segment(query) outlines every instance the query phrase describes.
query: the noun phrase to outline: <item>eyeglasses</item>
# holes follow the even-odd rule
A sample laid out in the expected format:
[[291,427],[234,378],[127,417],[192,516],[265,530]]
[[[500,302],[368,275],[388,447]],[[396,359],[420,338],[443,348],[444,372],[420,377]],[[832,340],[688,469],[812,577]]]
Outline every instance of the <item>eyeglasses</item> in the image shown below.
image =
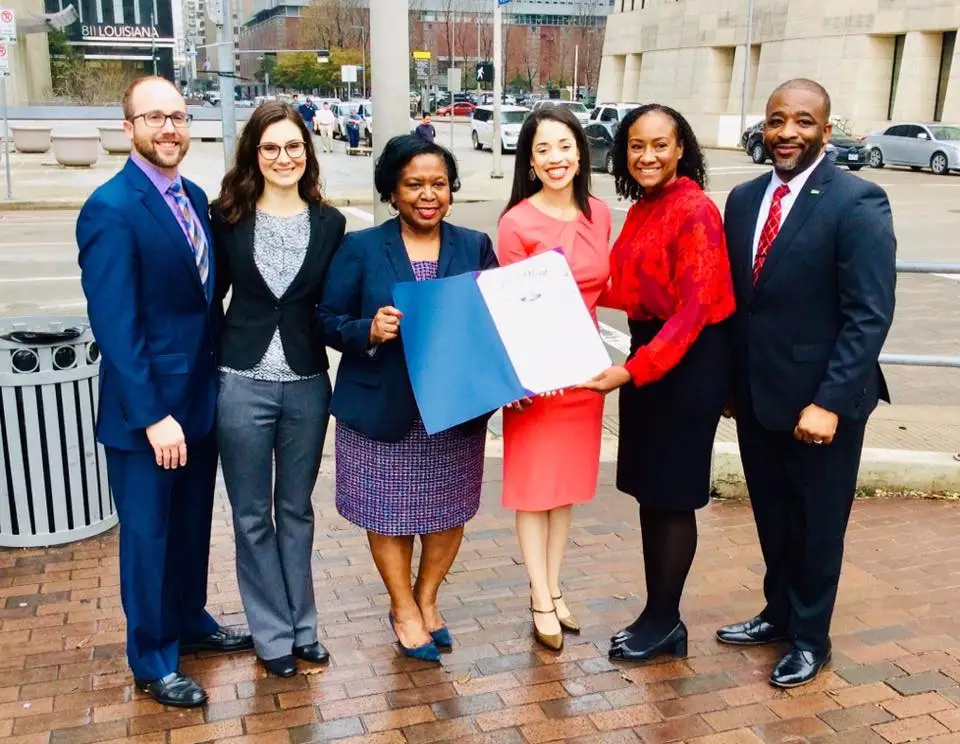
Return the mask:
[[164,127],[168,119],[173,123],[174,127],[179,128],[187,128],[192,121],[193,115],[183,112],[175,112],[171,114],[166,114],[159,111],[153,111],[133,116],[129,119],[132,122],[141,117],[149,128],[160,129]]
[[306,149],[306,144],[302,141],[291,141],[282,146],[272,143],[261,144],[257,148],[261,156],[266,160],[273,161],[279,158],[281,150],[285,151],[288,157],[292,159],[298,159],[304,156]]

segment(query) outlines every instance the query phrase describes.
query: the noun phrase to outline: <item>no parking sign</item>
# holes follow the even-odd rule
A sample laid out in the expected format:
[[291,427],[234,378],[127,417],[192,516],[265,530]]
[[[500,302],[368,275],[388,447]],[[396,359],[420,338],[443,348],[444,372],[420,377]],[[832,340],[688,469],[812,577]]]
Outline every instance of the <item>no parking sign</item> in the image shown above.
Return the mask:
[[9,8],[0,8],[0,42],[9,43],[15,43],[17,37],[15,16],[15,12]]
[[0,43],[0,75],[7,76],[10,72],[9,49],[7,43]]

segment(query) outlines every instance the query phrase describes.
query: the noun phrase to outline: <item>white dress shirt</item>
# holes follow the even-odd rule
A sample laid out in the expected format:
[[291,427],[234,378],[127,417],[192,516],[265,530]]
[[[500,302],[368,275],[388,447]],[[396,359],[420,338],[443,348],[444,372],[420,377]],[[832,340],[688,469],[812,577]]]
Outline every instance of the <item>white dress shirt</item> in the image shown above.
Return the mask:
[[752,260],[755,260],[761,235],[770,211],[774,192],[779,186],[786,184],[790,192],[781,199],[781,229],[785,222],[799,194],[803,189],[807,181],[812,173],[825,157],[825,153],[821,153],[817,160],[806,169],[796,175],[788,182],[782,181],[775,171],[771,171],[771,178],[762,200],[753,239]]

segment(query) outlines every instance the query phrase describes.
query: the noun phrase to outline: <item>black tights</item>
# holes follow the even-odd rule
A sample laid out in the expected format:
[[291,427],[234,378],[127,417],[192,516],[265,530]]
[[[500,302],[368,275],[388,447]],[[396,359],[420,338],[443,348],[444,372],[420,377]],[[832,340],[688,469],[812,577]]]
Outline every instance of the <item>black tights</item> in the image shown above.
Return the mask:
[[647,595],[647,603],[642,613],[629,627],[635,635],[630,645],[640,648],[657,642],[673,629],[680,620],[679,606],[684,586],[695,555],[698,537],[695,511],[640,507],[640,517]]

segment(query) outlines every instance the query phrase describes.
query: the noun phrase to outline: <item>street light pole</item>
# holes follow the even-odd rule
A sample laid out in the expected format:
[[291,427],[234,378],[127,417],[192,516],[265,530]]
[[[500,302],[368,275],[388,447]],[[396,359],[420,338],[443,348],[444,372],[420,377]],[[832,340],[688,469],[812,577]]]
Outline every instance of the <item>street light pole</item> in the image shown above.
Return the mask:
[[503,179],[502,164],[502,103],[504,71],[502,61],[502,35],[503,31],[502,14],[502,4],[498,0],[494,10],[493,50],[494,64],[493,114],[494,126],[492,146],[493,156],[491,179]]
[[748,8],[746,37],[744,55],[744,65],[741,98],[740,123],[740,133],[744,132],[746,128],[746,119],[748,102],[747,99],[748,94],[751,60],[753,22],[754,0],[747,0],[747,4]]
[[[374,161],[378,158],[386,142],[393,136],[409,133],[409,66],[410,62],[409,13],[409,0],[370,0],[372,86],[374,108],[376,112],[376,126],[373,133]],[[373,198],[375,223],[380,224],[390,218],[387,205],[382,203],[374,188]]]
[[226,171],[231,168],[236,137],[236,103],[235,99],[233,9],[233,0],[221,0],[223,7],[222,25],[218,28],[218,61],[222,131],[223,151]]

